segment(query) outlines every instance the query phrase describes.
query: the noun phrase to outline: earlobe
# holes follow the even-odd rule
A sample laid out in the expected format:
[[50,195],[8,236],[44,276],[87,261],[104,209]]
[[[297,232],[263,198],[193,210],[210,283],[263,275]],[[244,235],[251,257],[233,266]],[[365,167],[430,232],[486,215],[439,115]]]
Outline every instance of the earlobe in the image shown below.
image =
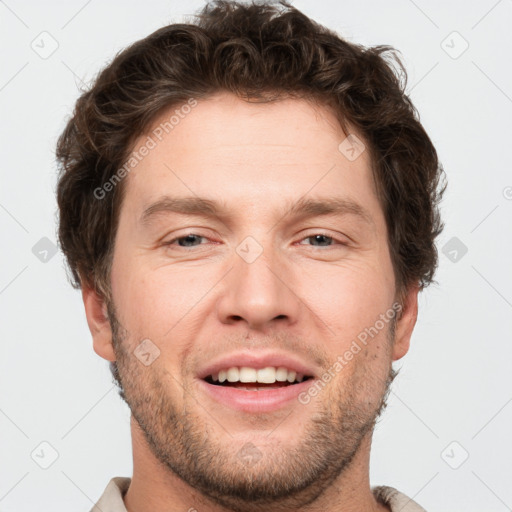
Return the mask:
[[87,321],[93,340],[93,347],[95,352],[103,358],[109,361],[115,361],[116,359],[112,344],[112,331],[108,317],[106,304],[104,299],[98,295],[97,291],[85,285],[82,288],[82,296],[84,304]]
[[418,310],[418,301],[419,285],[413,285],[407,291],[402,302],[402,308],[397,316],[395,334],[395,340],[393,348],[393,361],[398,360],[405,356],[409,349],[411,336],[417,320]]

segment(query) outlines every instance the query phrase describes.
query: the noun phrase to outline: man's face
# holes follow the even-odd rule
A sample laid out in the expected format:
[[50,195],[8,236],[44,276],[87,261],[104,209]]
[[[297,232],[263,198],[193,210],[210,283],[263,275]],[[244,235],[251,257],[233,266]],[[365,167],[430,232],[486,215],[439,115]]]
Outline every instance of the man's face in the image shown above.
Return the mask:
[[[246,510],[283,498],[301,504],[315,497],[350,465],[363,442],[369,439],[391,378],[391,361],[403,355],[404,349],[393,345],[393,322],[390,317],[395,299],[395,280],[387,242],[386,224],[373,186],[368,150],[352,161],[338,147],[346,137],[331,112],[302,100],[290,99],[272,103],[248,103],[224,93],[200,102],[142,160],[128,176],[115,244],[111,278],[113,303],[109,305],[117,363],[125,397],[155,457],[186,482],[219,503]],[[210,374],[236,379],[235,367],[249,367],[238,374],[250,380],[258,368],[275,367],[259,374],[262,380],[303,373],[302,383],[253,384],[212,382]],[[162,206],[164,198],[205,198],[219,205],[218,213],[178,213]],[[360,205],[330,214],[322,214],[316,209],[292,211],[301,200],[322,202],[336,199]],[[144,135],[134,149],[148,142]]]

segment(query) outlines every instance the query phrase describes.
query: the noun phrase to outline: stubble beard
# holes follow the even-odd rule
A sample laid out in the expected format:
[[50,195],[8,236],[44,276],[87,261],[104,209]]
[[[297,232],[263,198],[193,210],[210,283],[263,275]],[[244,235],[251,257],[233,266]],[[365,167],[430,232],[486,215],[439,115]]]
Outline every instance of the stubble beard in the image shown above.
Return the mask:
[[[110,367],[121,397],[126,402],[152,453],[169,471],[216,504],[235,512],[250,512],[277,511],[294,510],[312,503],[341,475],[349,468],[365,437],[371,436],[377,420],[386,407],[391,384],[398,373],[390,364],[388,374],[377,378],[364,371],[361,363],[359,374],[354,373],[350,383],[343,381],[339,388],[330,391],[330,396],[339,398],[330,408],[327,400],[318,400],[314,412],[310,415],[302,438],[283,448],[282,444],[259,446],[249,442],[239,447],[219,425],[223,419],[208,416],[192,397],[193,391],[159,364],[146,367],[126,348],[130,340],[129,334],[119,323],[113,304],[108,304],[108,310],[113,336],[113,344],[116,360]],[[387,340],[390,345],[394,341],[395,319],[388,326]],[[366,393],[370,388],[374,397],[369,401]],[[182,406],[176,402],[177,395],[183,398]],[[295,407],[309,407],[298,402]]]

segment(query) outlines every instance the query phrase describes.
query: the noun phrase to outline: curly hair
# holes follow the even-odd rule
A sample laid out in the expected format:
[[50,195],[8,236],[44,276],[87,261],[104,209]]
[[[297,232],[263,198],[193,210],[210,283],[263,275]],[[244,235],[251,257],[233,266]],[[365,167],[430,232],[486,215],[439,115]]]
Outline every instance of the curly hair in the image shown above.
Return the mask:
[[110,271],[120,208],[124,192],[123,180],[101,199],[95,191],[107,183],[124,164],[135,141],[151,127],[151,123],[165,110],[194,98],[205,99],[217,92],[227,91],[247,100],[272,101],[291,97],[313,99],[333,110],[344,132],[357,132],[370,152],[372,175],[388,229],[388,242],[394,271],[397,294],[401,296],[410,285],[418,285],[421,290],[432,282],[438,263],[435,239],[444,229],[438,208],[447,184],[441,183],[444,172],[432,143],[420,122],[418,113],[406,93],[407,73],[395,49],[386,45],[367,47],[346,41],[334,32],[318,24],[285,1],[244,4],[236,1],[218,0],[207,4],[191,23],[181,23],[165,26],[123,50],[98,74],[90,88],[82,93],[76,103],[74,111],[58,141],[56,153],[60,172],[57,187],[59,218],[58,238],[69,267],[73,286],[79,288],[86,284],[108,300],[110,296]]

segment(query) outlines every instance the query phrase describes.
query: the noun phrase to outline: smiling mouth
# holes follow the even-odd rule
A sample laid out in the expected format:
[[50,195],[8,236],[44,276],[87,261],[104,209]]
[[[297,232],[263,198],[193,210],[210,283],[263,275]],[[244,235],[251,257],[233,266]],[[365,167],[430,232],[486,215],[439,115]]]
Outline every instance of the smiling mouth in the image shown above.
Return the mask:
[[[270,413],[291,405],[301,392],[305,392],[312,384],[315,378],[313,374],[299,373],[297,368],[281,366],[266,366],[258,365],[257,367],[239,366],[228,366],[221,369],[217,366],[211,369],[209,374],[204,374],[200,379],[204,390],[213,400],[226,407],[251,414],[259,414]],[[305,365],[301,365],[302,370]]]
[[205,378],[204,381],[211,385],[222,387],[232,387],[240,390],[255,391],[274,389],[293,386],[311,379],[314,377],[310,376],[300,376],[292,381],[294,382],[282,381],[276,381],[272,383],[250,382],[242,382],[240,381],[230,382],[226,380],[222,382],[216,380],[215,381],[211,375]]

